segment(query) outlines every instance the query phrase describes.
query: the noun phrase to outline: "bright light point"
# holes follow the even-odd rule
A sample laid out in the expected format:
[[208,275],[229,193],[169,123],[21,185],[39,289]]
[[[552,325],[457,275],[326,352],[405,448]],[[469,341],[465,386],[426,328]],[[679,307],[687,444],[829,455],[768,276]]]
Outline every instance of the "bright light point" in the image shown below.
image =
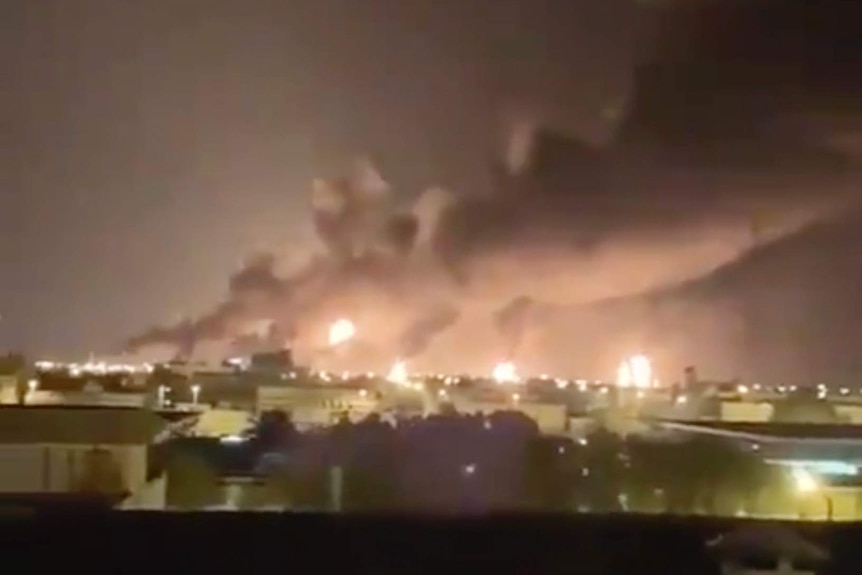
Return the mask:
[[34,379],[30,379],[28,382],[28,387],[29,391],[33,392],[37,389],[39,384],[38,380]]
[[617,370],[617,385],[622,388],[631,387],[635,387],[641,389],[649,388],[653,385],[654,381],[651,363],[648,357],[641,355],[635,355],[622,361]]
[[362,388],[359,392],[360,397],[366,397],[368,393],[367,390],[363,389]]
[[516,367],[513,362],[502,362],[496,365],[492,373],[493,379],[498,383],[511,383],[518,382],[519,378]]
[[474,464],[471,464],[464,466],[464,470],[465,474],[469,475],[473,475],[475,473],[476,469],[476,465]]
[[617,372],[617,385],[622,388],[626,388],[632,385],[633,378],[630,365],[628,361],[624,360],[619,366]]
[[406,364],[405,362],[399,360],[394,363],[387,376],[387,380],[398,385],[404,385],[408,383],[408,374]]
[[817,491],[819,486],[816,480],[812,474],[806,470],[800,467],[794,467],[791,472],[798,492],[804,494],[811,493]]
[[512,400],[517,403],[520,399],[520,394],[516,393],[515,393],[513,394],[512,395]]
[[651,362],[645,355],[637,355],[629,359],[634,386],[640,388],[648,388],[652,384],[653,378]]
[[235,435],[227,435],[229,436],[224,436],[220,438],[220,443],[230,443],[228,444],[237,443],[241,443],[245,441],[243,437]]
[[349,320],[342,318],[333,323],[329,331],[329,345],[336,346],[351,340],[356,335],[356,329],[353,323]]
[[749,391],[747,386],[743,385],[739,385],[737,389],[739,394],[745,394]]

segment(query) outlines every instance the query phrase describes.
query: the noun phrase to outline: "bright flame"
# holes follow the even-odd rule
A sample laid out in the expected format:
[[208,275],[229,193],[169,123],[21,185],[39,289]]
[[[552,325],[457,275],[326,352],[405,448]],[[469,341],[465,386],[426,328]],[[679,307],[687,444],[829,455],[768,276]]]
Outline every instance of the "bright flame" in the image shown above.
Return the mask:
[[339,319],[331,325],[329,332],[329,344],[332,346],[336,346],[344,343],[352,339],[356,333],[356,329],[353,323],[347,319]]
[[492,373],[493,379],[498,383],[511,383],[519,381],[519,378],[516,366],[511,362],[502,362],[496,365]]
[[648,357],[641,355],[636,355],[624,360],[620,365],[617,371],[617,383],[619,387],[635,387],[641,389],[653,386],[653,373],[651,363]]
[[649,358],[643,355],[636,355],[629,360],[631,368],[634,386],[640,388],[647,388],[651,386],[653,381],[652,372],[652,367]]
[[387,376],[387,380],[395,384],[404,385],[408,383],[408,374],[406,364],[405,362],[399,360],[394,363]]
[[631,368],[628,361],[624,360],[620,364],[617,371],[617,385],[622,388],[626,388],[631,386],[633,377],[632,375]]

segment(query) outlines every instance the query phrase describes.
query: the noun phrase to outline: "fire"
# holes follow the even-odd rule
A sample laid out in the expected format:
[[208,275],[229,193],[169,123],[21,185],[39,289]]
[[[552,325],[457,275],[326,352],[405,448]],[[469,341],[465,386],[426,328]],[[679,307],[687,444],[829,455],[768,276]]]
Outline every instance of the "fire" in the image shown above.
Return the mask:
[[336,346],[347,342],[354,338],[356,333],[356,329],[354,325],[350,320],[342,318],[334,322],[330,328],[329,333],[329,344],[332,346]]
[[495,366],[492,375],[493,379],[498,383],[511,383],[516,382],[520,379],[518,375],[516,366],[511,362],[507,361],[499,363]]
[[405,362],[399,360],[395,363],[394,363],[387,376],[387,380],[395,384],[404,385],[408,383],[408,374]]
[[648,357],[641,355],[635,355],[622,361],[617,372],[617,384],[621,387],[633,387],[641,389],[652,387],[653,383],[653,375],[651,362]]

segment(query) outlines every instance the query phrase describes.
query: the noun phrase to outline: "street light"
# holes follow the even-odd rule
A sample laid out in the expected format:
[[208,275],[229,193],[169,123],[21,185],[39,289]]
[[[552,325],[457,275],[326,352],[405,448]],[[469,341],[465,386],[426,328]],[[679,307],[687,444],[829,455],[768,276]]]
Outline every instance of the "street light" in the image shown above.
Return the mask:
[[791,470],[797,492],[802,495],[817,494],[823,497],[826,505],[826,517],[827,521],[832,521],[833,517],[833,503],[832,499],[824,490],[822,486],[813,475],[807,470],[801,467],[795,467]]
[[193,399],[193,405],[197,406],[198,405],[199,395],[201,390],[201,386],[199,384],[195,384],[191,386],[192,397]]

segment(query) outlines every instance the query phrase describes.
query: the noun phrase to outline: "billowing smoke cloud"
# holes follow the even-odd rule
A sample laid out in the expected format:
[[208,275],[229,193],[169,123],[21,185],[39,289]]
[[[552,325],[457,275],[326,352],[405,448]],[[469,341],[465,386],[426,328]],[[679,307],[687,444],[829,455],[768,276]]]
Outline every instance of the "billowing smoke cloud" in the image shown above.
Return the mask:
[[443,307],[420,319],[410,326],[403,336],[401,342],[399,357],[405,360],[411,359],[426,350],[435,336],[455,323],[458,318],[458,312],[455,308]]
[[[521,189],[504,190],[493,198],[467,198],[432,192],[419,198],[412,210],[400,211],[391,198],[364,194],[355,179],[314,183],[313,214],[324,251],[295,273],[280,278],[273,255],[254,256],[230,279],[227,299],[212,312],[193,322],[147,332],[130,343],[135,349],[157,343],[173,343],[182,356],[192,356],[194,343],[235,339],[263,319],[271,320],[278,331],[296,335],[292,340],[298,360],[324,367],[384,370],[397,358],[409,359],[417,368],[486,371],[498,358],[518,356],[538,373],[567,369],[571,354],[547,339],[550,333],[573,345],[571,318],[578,317],[577,328],[602,320],[584,319],[584,310],[604,300],[629,297],[700,277],[739,257],[752,246],[750,218],[734,211],[738,196],[730,196],[723,212],[719,201],[682,203],[664,210],[629,202],[621,190],[591,163],[586,166],[578,179],[603,188],[599,198],[594,192],[558,194],[556,167],[545,161],[539,177],[520,181]],[[774,236],[779,238],[820,214],[821,205],[796,202],[777,212]],[[337,351],[327,349],[326,332],[332,320],[348,316],[357,326],[356,342]],[[628,325],[618,325],[619,353],[637,350],[648,338]],[[574,145],[550,137],[544,159],[573,152],[554,147]],[[575,161],[595,152],[574,146]],[[333,196],[326,203],[320,199],[322,189]],[[635,325],[644,320],[628,314]]]
[[[718,353],[727,361],[737,361],[730,343],[690,346],[691,334],[723,333],[721,342],[739,341],[740,310],[735,302],[718,297],[667,303],[644,296],[705,277],[761,246],[780,240],[858,201],[860,177],[839,151],[822,143],[829,141],[829,126],[816,133],[795,131],[801,92],[796,94],[790,112],[780,92],[767,99],[761,86],[739,71],[738,58],[705,74],[700,61],[675,61],[644,67],[638,78],[639,91],[622,106],[613,103],[617,140],[600,148],[558,134],[552,122],[525,105],[502,156],[494,161],[499,186],[491,196],[431,189],[411,203],[394,192],[368,160],[359,161],[344,177],[317,180],[311,187],[311,217],[323,250],[296,273],[280,277],[274,256],[255,257],[231,279],[224,303],[200,319],[170,328],[152,330],[130,341],[133,348],[168,343],[186,351],[192,342],[230,340],[261,319],[268,319],[292,337],[296,358],[311,363],[338,361],[355,369],[387,370],[396,357],[411,358],[411,368],[486,372],[500,357],[517,353],[523,372],[578,373],[613,370],[621,354],[646,351],[662,357],[666,365],[698,363],[697,353]],[[336,353],[321,354],[330,322],[346,316],[357,325],[356,343]]]

